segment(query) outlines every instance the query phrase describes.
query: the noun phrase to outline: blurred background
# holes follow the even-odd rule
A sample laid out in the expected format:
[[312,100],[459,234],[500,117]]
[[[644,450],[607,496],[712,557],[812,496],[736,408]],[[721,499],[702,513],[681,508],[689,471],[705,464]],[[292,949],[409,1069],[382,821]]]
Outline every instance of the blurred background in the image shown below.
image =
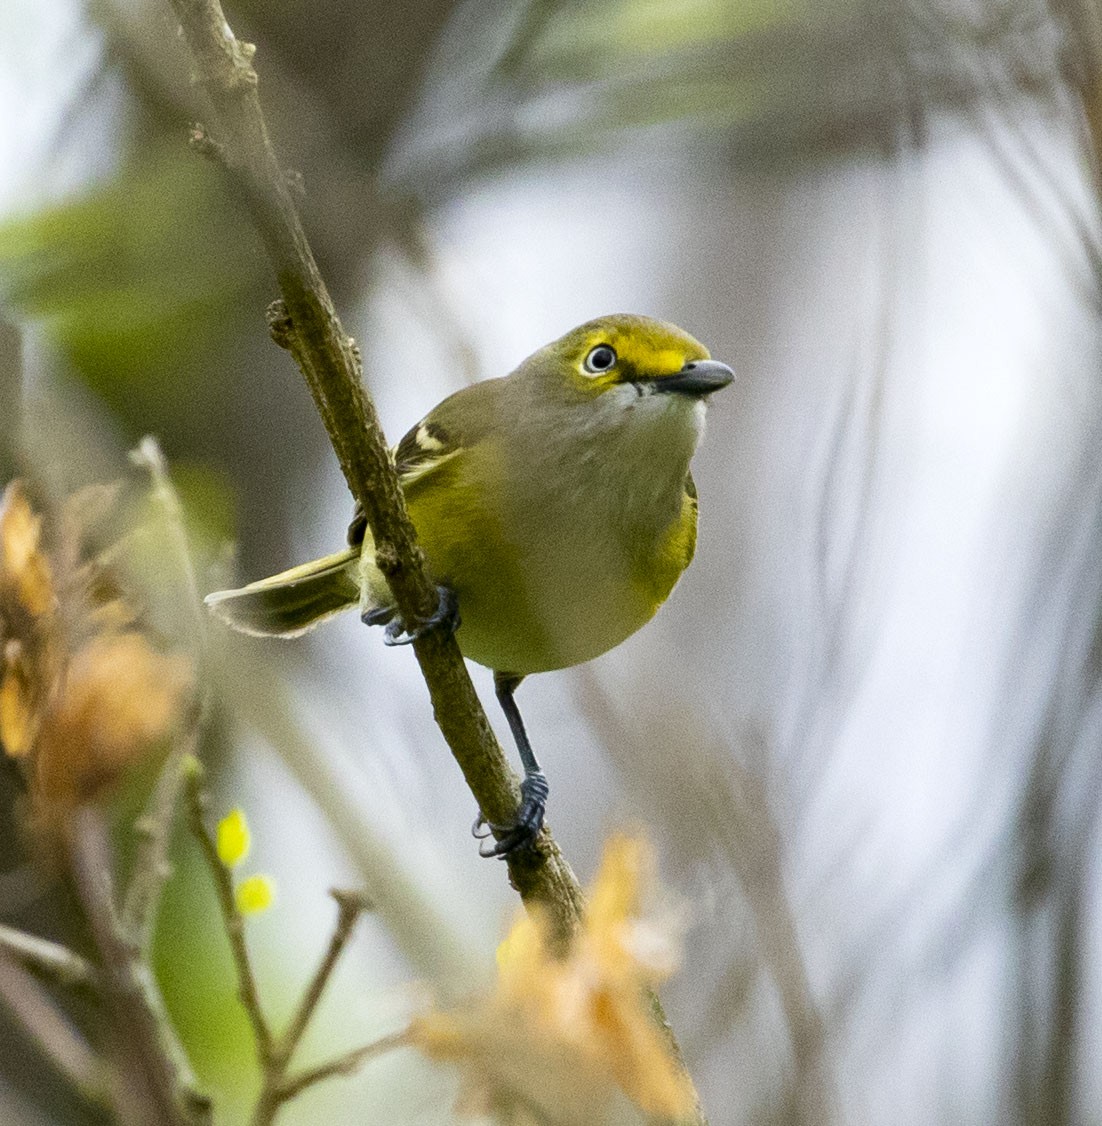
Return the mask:
[[[702,507],[698,558],[653,624],[592,665],[527,681],[518,697],[552,784],[551,824],[582,880],[591,876],[606,834],[627,824],[645,829],[686,922],[682,967],[662,993],[714,1126],[748,1123],[1102,1123],[1102,873],[1098,862],[1102,748],[1102,340],[1097,145],[1102,135],[1102,14],[1095,0],[278,0],[233,0],[226,13],[238,36],[257,43],[262,96],[282,159],[304,176],[303,218],[392,439],[464,382],[501,374],[579,321],[627,310],[678,322],[740,373],[736,387],[715,399],[695,472]],[[347,492],[301,377],[264,328],[275,285],[250,222],[213,164],[187,150],[186,124],[206,115],[165,0],[5,0],[0,29],[0,464],[60,496],[85,483],[134,476],[125,454],[147,432],[159,437],[182,497],[203,589],[249,580],[339,547],[351,511]],[[218,811],[243,804],[254,830],[254,861],[278,881],[278,905],[249,924],[266,1000],[285,1016],[332,926],[327,887],[366,885],[376,902],[306,1043],[313,1059],[396,1028],[426,988],[456,998],[486,979],[515,902],[500,865],[480,860],[468,832],[475,810],[437,730],[411,653],[388,650],[351,615],[294,644],[225,638],[217,720],[206,742]],[[181,837],[159,924],[156,961],[168,1005],[224,1123],[245,1121],[257,1077],[222,935],[194,849]],[[281,1122],[454,1122],[455,1077],[403,1051],[301,1096]],[[99,1122],[6,1017],[0,1027],[0,1119],[19,1124]],[[50,898],[29,876],[7,811],[0,922],[61,934]],[[472,670],[502,735],[488,673]]]

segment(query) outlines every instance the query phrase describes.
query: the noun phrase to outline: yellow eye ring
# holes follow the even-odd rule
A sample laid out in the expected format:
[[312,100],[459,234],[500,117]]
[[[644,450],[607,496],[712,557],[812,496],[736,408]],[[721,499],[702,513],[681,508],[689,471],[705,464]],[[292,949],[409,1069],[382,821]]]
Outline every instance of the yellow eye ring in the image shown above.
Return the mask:
[[611,370],[616,364],[618,360],[617,353],[610,345],[601,343],[592,348],[586,356],[583,362],[583,369],[586,373],[598,375]]

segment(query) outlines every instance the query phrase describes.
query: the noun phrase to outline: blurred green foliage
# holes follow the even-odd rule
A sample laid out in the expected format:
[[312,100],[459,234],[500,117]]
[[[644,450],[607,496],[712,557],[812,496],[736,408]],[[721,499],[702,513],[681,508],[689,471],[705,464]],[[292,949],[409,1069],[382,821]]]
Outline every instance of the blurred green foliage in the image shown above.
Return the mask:
[[187,152],[182,135],[173,143],[142,151],[108,183],[79,198],[0,225],[0,296],[22,317],[43,325],[70,365],[118,418],[141,430],[186,428],[198,398],[219,396],[219,385],[226,377],[227,311],[247,300],[259,301],[258,280],[264,265],[253,228],[229,200],[217,169]]
[[[169,1013],[201,1081],[218,1092],[219,1116],[230,1122],[243,1113],[258,1081],[254,1043],[250,1025],[238,998],[235,973],[210,878],[194,844],[181,827],[174,855],[174,874],[161,901],[153,958],[154,969]],[[282,985],[265,977],[265,1000],[278,998]],[[268,926],[263,919],[249,926]]]

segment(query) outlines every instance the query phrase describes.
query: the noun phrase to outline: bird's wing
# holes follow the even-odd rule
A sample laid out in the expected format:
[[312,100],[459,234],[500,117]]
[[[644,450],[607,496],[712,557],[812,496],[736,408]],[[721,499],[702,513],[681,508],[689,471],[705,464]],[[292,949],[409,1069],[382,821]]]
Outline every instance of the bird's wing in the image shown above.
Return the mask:
[[[408,431],[392,451],[395,464],[404,491],[408,494],[411,488],[482,440],[497,424],[503,379],[482,381],[464,388],[445,399]],[[358,503],[348,530],[348,541],[352,546],[363,542],[367,519]]]
[[459,454],[466,444],[458,435],[444,428],[431,414],[407,432],[393,452],[396,467],[404,490]]

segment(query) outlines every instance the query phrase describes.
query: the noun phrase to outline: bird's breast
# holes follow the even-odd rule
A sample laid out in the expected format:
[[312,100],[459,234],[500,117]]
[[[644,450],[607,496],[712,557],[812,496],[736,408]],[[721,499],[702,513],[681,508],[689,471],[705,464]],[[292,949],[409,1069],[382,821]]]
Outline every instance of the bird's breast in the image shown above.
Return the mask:
[[[696,502],[686,490],[687,465],[700,433],[696,417],[674,417],[674,427],[611,433],[603,439],[560,444],[555,450],[515,442],[508,457],[525,457],[524,463],[503,463],[500,445],[487,447],[438,471],[446,476],[412,498],[410,507],[432,572],[457,592],[462,623],[456,637],[465,656],[489,667],[518,674],[546,671],[585,662],[616,646],[652,618],[692,557],[696,527]],[[670,429],[679,444],[670,449]]]

